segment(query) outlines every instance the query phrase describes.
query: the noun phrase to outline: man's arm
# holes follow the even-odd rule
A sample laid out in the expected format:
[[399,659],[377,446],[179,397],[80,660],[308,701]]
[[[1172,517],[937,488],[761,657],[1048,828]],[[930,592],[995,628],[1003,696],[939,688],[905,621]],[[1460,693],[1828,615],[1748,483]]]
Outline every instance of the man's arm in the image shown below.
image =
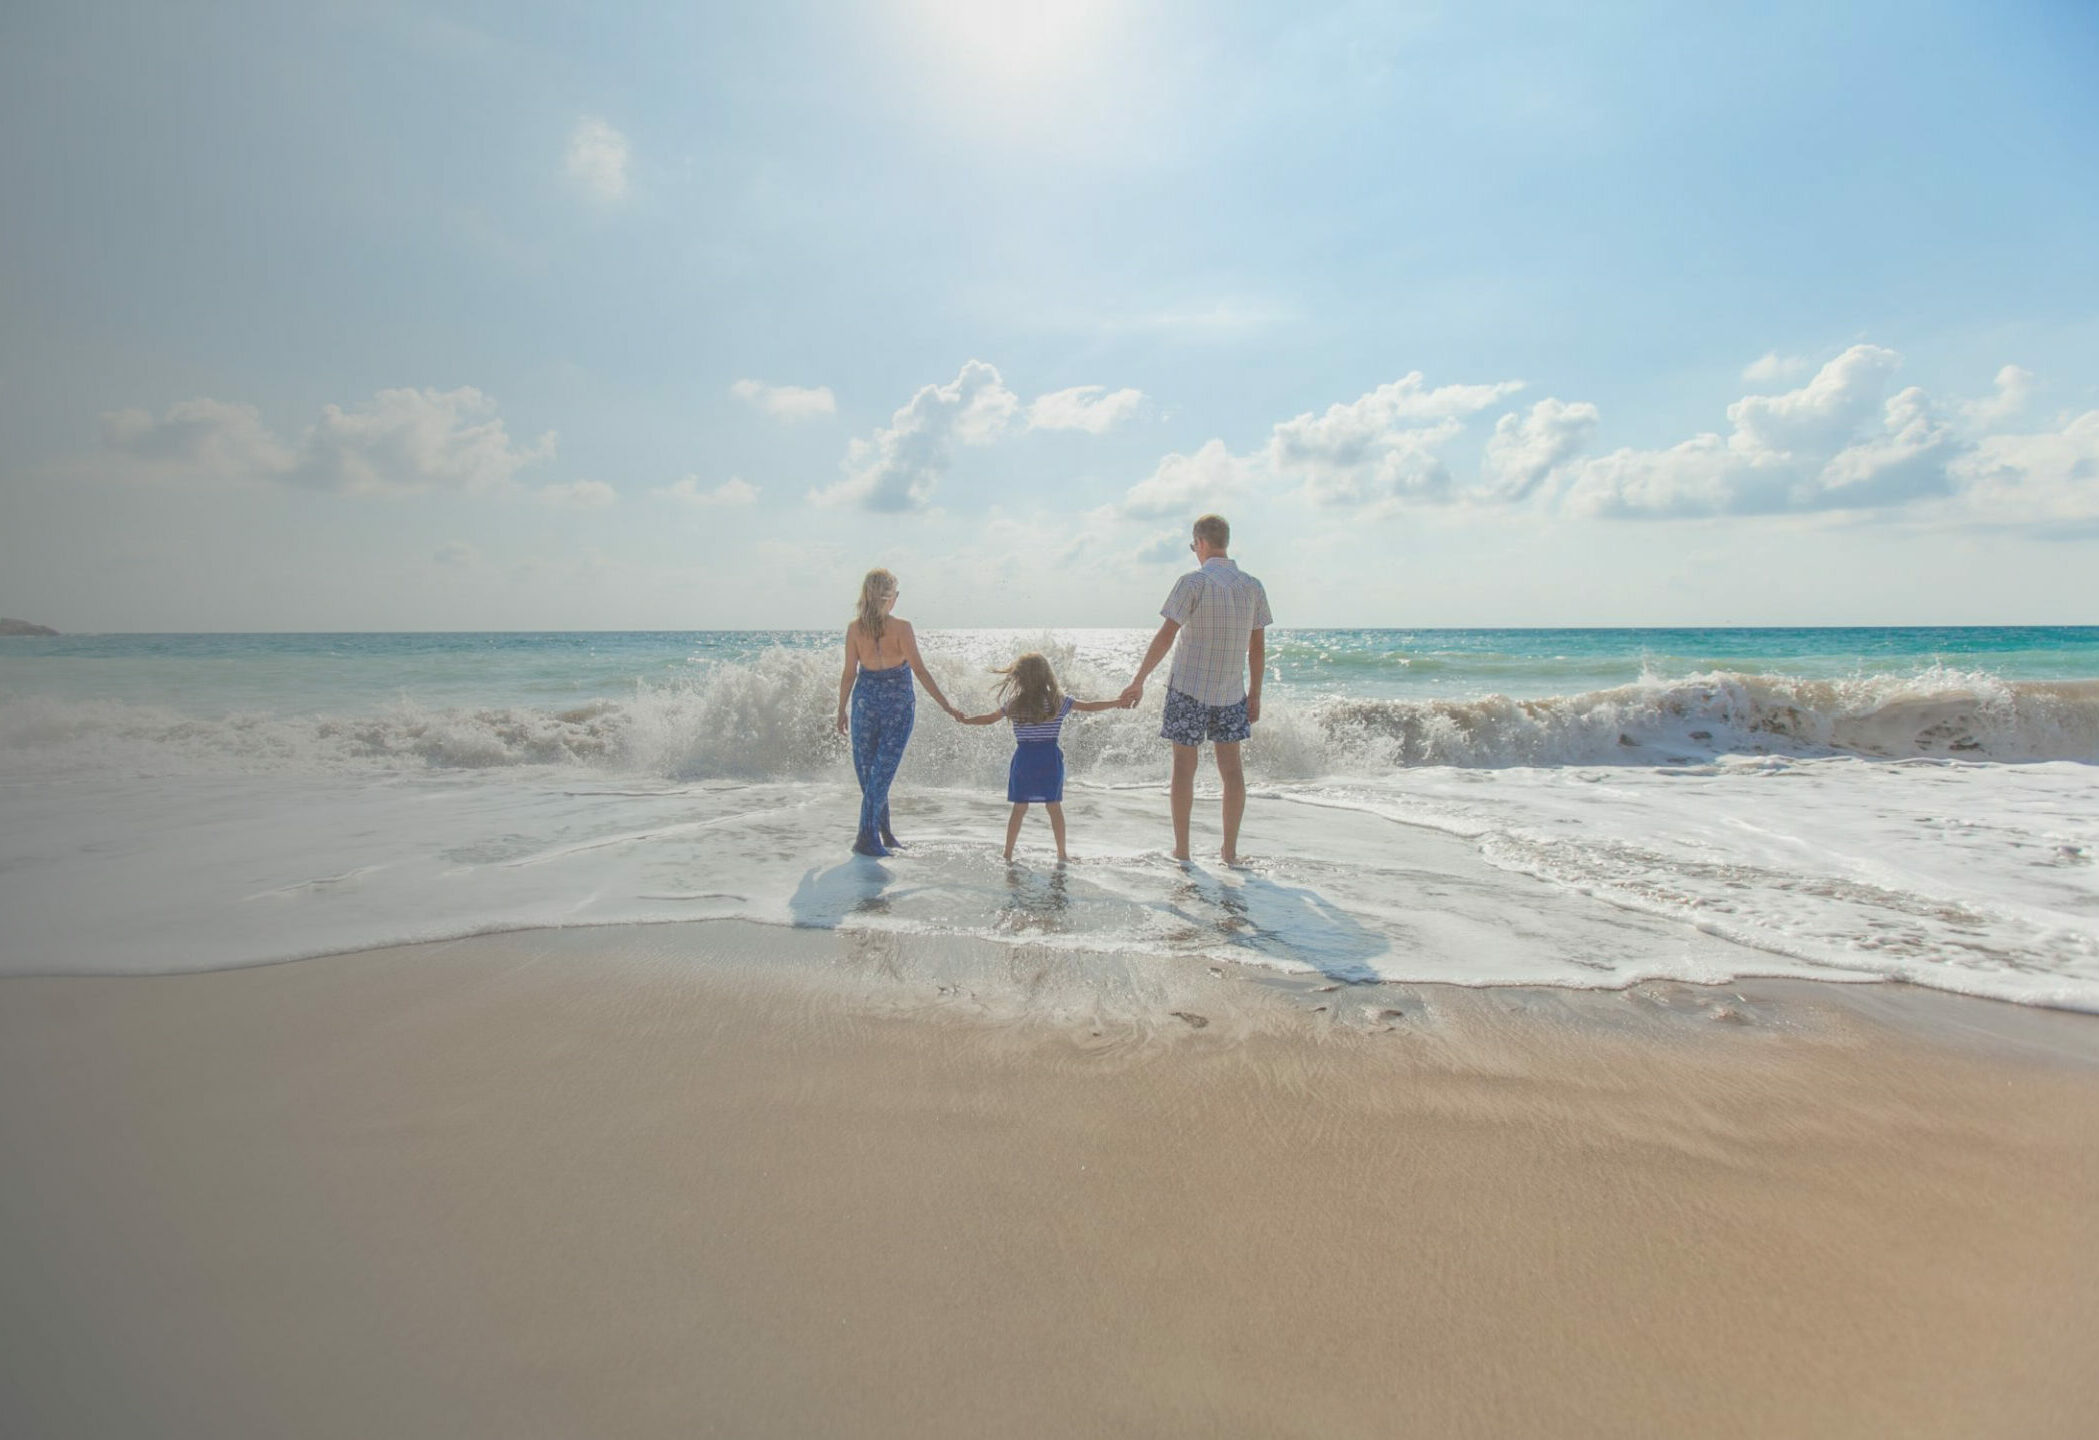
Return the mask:
[[1265,668],[1265,629],[1256,628],[1250,631],[1248,650],[1249,678],[1247,693],[1247,717],[1249,724],[1258,722],[1260,714],[1260,700]]
[[1145,680],[1171,650],[1180,625],[1177,621],[1166,619],[1155,636],[1132,682],[1121,694],[1120,701],[1125,708],[1134,707],[1142,698]]

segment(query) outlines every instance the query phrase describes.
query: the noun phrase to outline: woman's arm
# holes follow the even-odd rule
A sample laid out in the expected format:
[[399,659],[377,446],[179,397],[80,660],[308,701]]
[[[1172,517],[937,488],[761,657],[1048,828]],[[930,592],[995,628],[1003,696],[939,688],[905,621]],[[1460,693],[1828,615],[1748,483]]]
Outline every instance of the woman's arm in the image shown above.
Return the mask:
[[916,642],[915,631],[909,622],[892,619],[892,623],[898,624],[901,632],[900,639],[906,658],[916,677],[939,706],[952,717],[962,718],[958,709],[948,701],[931,675],[922,658]]
[[853,631],[850,625],[845,632],[844,661],[839,687],[835,722],[837,731],[842,735],[848,733],[848,707],[849,697],[855,680],[857,667]]

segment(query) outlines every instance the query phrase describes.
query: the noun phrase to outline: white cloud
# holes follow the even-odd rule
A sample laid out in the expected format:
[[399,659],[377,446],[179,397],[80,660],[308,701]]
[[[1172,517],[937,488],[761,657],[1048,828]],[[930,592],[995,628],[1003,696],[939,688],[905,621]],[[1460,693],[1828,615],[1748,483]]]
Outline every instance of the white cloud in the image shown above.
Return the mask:
[[1596,406],[1586,402],[1567,403],[1551,397],[1536,402],[1526,416],[1512,412],[1501,416],[1485,447],[1482,476],[1493,499],[1517,502],[1531,496],[1552,472],[1579,453],[1594,432],[1600,416]]
[[1807,357],[1781,355],[1773,350],[1745,367],[1741,379],[1750,384],[1780,384],[1789,383],[1810,372],[1814,367]]
[[729,388],[732,395],[772,417],[790,422],[832,415],[836,411],[835,397],[828,387],[804,387],[788,385],[772,385],[752,379],[739,379]]
[[926,385],[892,416],[891,424],[868,438],[853,440],[842,463],[847,478],[811,495],[816,504],[857,506],[871,511],[895,513],[926,509],[940,480],[951,464],[954,445],[985,445],[1011,429],[1019,409],[1018,397],[1005,387],[995,366],[973,359],[964,364],[955,380],[945,385]]
[[491,399],[470,386],[448,391],[402,388],[379,391],[368,403],[350,409],[330,404],[296,445],[286,445],[264,428],[255,407],[201,399],[172,405],[158,420],[137,409],[105,415],[102,434],[107,449],[134,462],[146,476],[256,481],[277,480],[357,494],[403,494],[438,489],[481,492],[507,487],[521,468],[552,456],[557,438],[550,431],[528,446],[514,445]]
[[1139,564],[1165,564],[1191,558],[1190,544],[1187,531],[1169,530],[1157,534],[1134,551],[1131,558]]
[[1088,384],[1038,396],[1028,407],[1028,423],[1031,428],[1045,430],[1078,430],[1098,435],[1135,416],[1143,406],[1144,394],[1135,388],[1126,388],[1110,391],[1104,386]]
[[658,488],[652,493],[664,499],[697,508],[739,507],[754,503],[759,493],[758,488],[739,477],[732,477],[710,489],[702,489],[697,476],[688,475],[670,485]]
[[135,461],[145,472],[210,479],[251,480],[286,474],[296,465],[295,454],[266,429],[255,406],[202,398],[173,404],[157,420],[147,411],[132,408],[102,416],[102,436],[106,449]]
[[1593,515],[1637,516],[1739,514],[1878,508],[1948,493],[1955,485],[1949,467],[1963,446],[1920,389],[1885,394],[1901,357],[1881,347],[1857,344],[1824,365],[1806,385],[1783,394],[1746,396],[1729,406],[1730,435],[1702,434],[1665,450],[1622,449],[1580,466],[1567,495],[1573,510]]
[[614,488],[605,482],[594,480],[581,480],[573,482],[552,484],[540,487],[533,493],[542,502],[557,508],[574,509],[591,509],[608,507],[617,503],[618,495]]
[[1465,419],[1522,387],[1522,381],[1426,388],[1418,370],[1345,404],[1333,404],[1322,414],[1305,413],[1275,426],[1267,448],[1267,463],[1278,476],[1301,478],[1307,498],[1320,505],[1352,504],[1388,498],[1440,499],[1449,496],[1452,480],[1439,451],[1463,431]]
[[625,135],[602,118],[587,116],[579,120],[570,136],[565,159],[566,173],[585,193],[601,203],[616,203],[625,197],[628,184],[629,145]]
[[1191,455],[1171,453],[1160,460],[1152,475],[1132,487],[1117,510],[1127,517],[1151,519],[1184,514],[1191,521],[1199,514],[1220,508],[1222,504],[1243,495],[1249,487],[1253,467],[1247,459],[1233,456],[1222,440],[1212,438]]
[[1972,424],[1983,427],[1994,426],[2023,413],[2030,402],[2034,377],[2032,373],[2016,365],[2007,364],[2000,369],[1995,378],[1993,395],[1985,399],[1966,403],[1961,407],[1963,416]]
[[432,556],[433,562],[443,566],[465,568],[479,565],[481,558],[480,552],[473,544],[462,540],[452,540],[440,545]]
[[[1133,486],[1111,512],[1123,518],[1153,519],[1176,514],[1193,515],[1248,493],[1260,479],[1299,480],[1306,498],[1319,505],[1360,505],[1399,500],[1450,499],[1454,484],[1439,451],[1465,431],[1467,419],[1522,386],[1518,381],[1428,388],[1417,371],[1348,402],[1276,424],[1262,450],[1235,456],[1221,439],[1210,439],[1193,454],[1165,455],[1150,476]],[[1583,412],[1593,421],[1593,406],[1565,406],[1550,400],[1552,422],[1578,430]],[[1533,437],[1533,447],[1547,444],[1543,437]]]
[[550,432],[529,446],[514,446],[492,400],[471,386],[445,392],[404,388],[379,391],[370,403],[352,410],[329,404],[304,439],[292,478],[302,483],[366,494],[409,493],[437,488],[481,492],[505,486],[522,467],[553,455],[556,437]]
[[1901,361],[1898,354],[1882,347],[1863,344],[1851,347],[1821,367],[1805,386],[1775,395],[1747,395],[1728,407],[1728,416],[1736,428],[1732,443],[1743,452],[1830,452],[1869,426]]
[[1965,489],[1963,500],[1974,518],[1985,522],[2048,527],[2099,521],[2099,409],[2071,417],[2059,430],[1989,436],[1953,466]]

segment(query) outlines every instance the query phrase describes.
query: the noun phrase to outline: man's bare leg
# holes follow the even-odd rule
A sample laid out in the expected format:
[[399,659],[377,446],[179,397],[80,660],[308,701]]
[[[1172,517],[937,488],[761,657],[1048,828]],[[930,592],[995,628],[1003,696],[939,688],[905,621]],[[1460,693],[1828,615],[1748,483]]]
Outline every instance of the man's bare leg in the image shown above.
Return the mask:
[[1214,744],[1214,750],[1223,790],[1222,807],[1223,840],[1220,858],[1228,865],[1237,865],[1237,842],[1246,800],[1245,786],[1239,742]]
[[1175,841],[1174,858],[1185,862],[1190,859],[1190,824],[1194,794],[1194,783],[1199,755],[1199,748],[1175,743],[1173,747],[1173,764],[1170,795]]

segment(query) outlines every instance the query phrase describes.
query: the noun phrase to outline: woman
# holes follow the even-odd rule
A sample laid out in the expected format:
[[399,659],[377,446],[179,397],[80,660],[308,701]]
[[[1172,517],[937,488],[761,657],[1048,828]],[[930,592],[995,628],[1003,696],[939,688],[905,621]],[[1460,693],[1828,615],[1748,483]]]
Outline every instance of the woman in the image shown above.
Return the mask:
[[852,850],[860,855],[885,856],[900,846],[890,826],[889,791],[913,728],[915,708],[913,674],[946,713],[957,714],[925,667],[910,623],[890,614],[899,593],[896,578],[884,568],[869,571],[863,580],[858,616],[847,629],[836,720],[838,733],[847,734],[849,695],[851,748],[862,797],[858,831]]

